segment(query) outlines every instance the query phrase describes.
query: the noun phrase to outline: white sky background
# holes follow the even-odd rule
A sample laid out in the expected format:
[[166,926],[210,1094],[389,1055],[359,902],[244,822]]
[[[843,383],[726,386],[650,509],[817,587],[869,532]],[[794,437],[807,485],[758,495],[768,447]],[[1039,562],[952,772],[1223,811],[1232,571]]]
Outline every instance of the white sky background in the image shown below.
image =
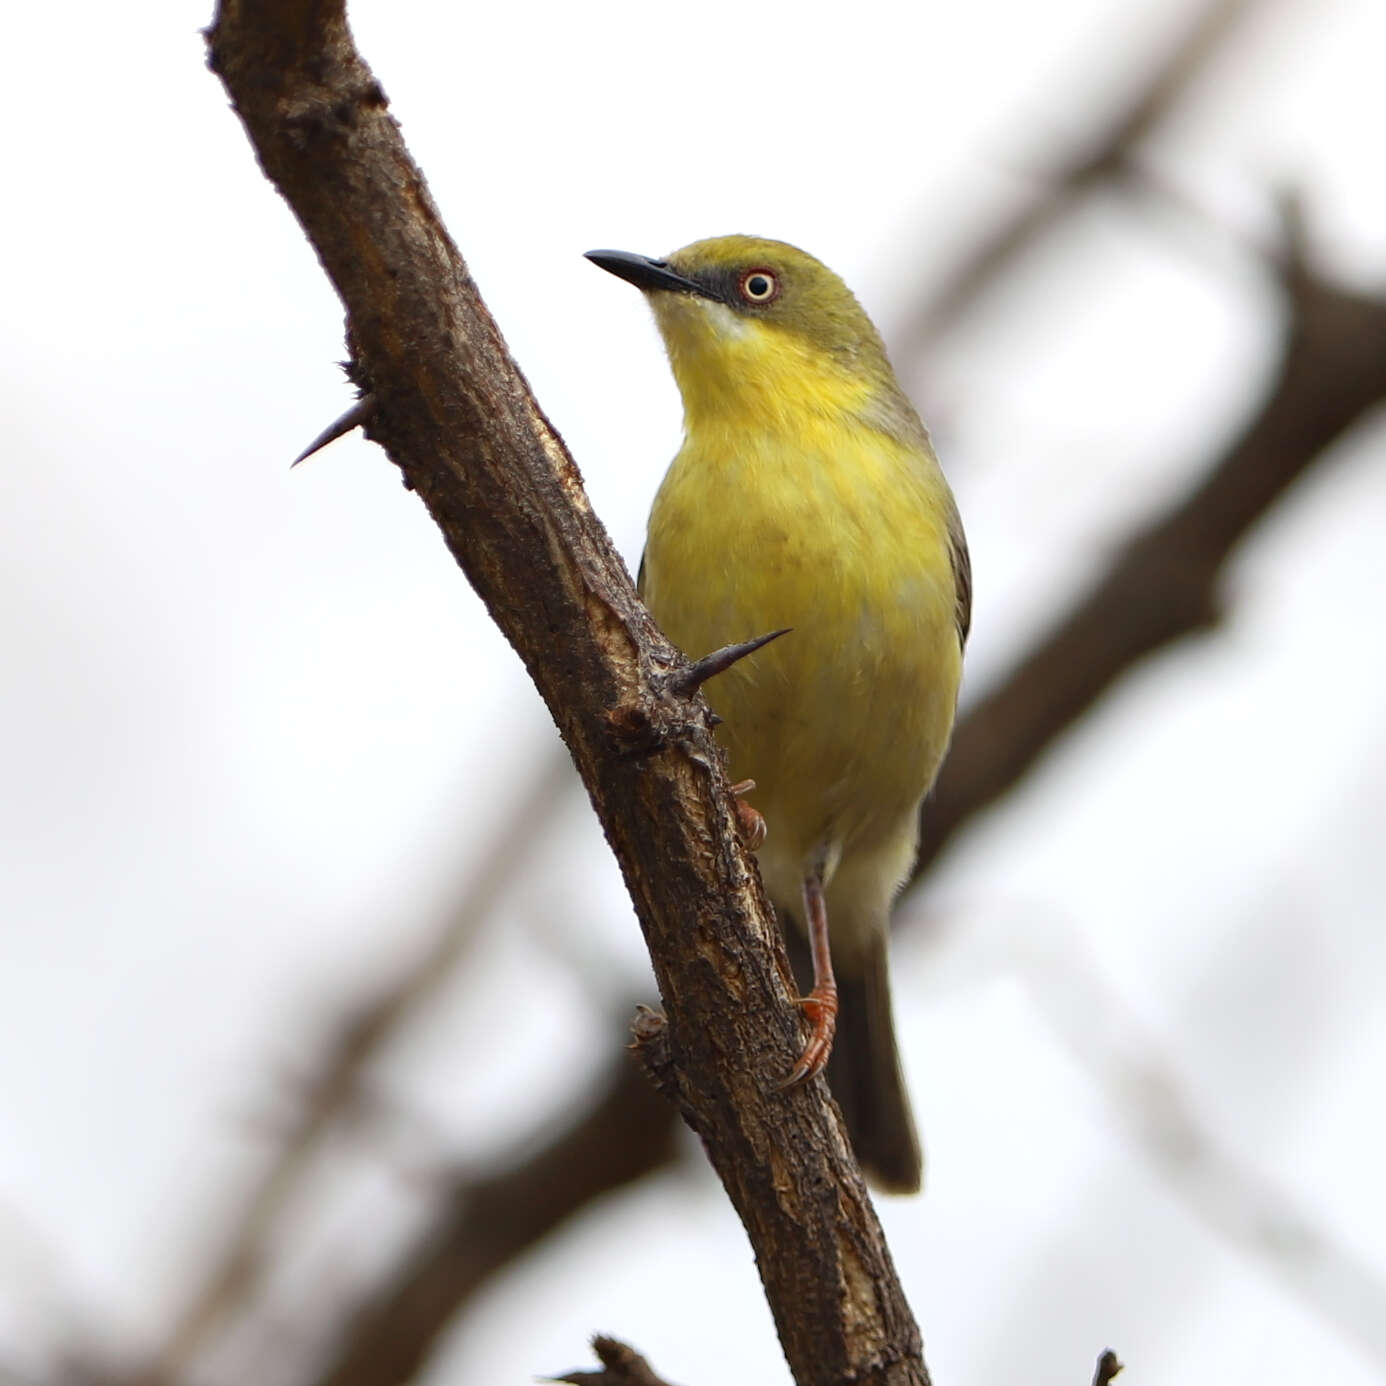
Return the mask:
[[[265,1129],[328,1021],[410,951],[552,747],[551,727],[523,672],[381,452],[353,438],[291,475],[286,461],[344,405],[340,307],[203,63],[198,8],[73,2],[11,19],[0,434],[0,776],[0,1344],[11,1357],[88,1329],[121,1351],[154,1343],[273,1133]],[[1110,1342],[1137,1383],[1379,1381],[1372,1359],[1188,1211],[1065,1037],[1101,1028],[1065,977],[1092,976],[1178,1078],[1196,1116],[1244,1167],[1291,1192],[1317,1228],[1385,1277],[1386,929],[1382,438],[1359,428],[1243,549],[1228,579],[1229,622],[1128,678],[1005,806],[959,843],[914,909],[935,919],[896,952],[903,1039],[930,1160],[927,1195],[881,1209],[939,1384],[1084,1382]],[[594,245],[662,252],[700,236],[743,230],[797,241],[843,272],[889,337],[962,246],[1178,27],[1166,3],[737,5],[470,6],[356,0],[352,23],[476,279],[632,567],[651,495],[678,441],[678,402],[640,296],[580,259]],[[933,423],[969,529],[977,581],[969,688],[981,689],[1151,504],[1175,492],[1251,405],[1273,360],[1279,311],[1258,270],[1235,252],[1148,219],[1113,197],[1045,246],[909,384]],[[438,1160],[502,1151],[606,1061],[603,1003],[650,989],[638,930],[591,817],[576,795],[448,996],[381,1070],[381,1085],[439,1135]],[[517,1384],[585,1361],[591,1331],[625,1335],[677,1382],[787,1379],[739,1226],[704,1168],[613,1198],[493,1286],[428,1379]],[[1268,184],[1303,188],[1324,262],[1358,284],[1381,277],[1384,9],[1365,0],[1279,0],[1152,148],[1160,165],[1247,237],[1269,233]],[[348,1151],[295,1256],[300,1305],[359,1283],[416,1197],[379,1176],[376,1152]]]

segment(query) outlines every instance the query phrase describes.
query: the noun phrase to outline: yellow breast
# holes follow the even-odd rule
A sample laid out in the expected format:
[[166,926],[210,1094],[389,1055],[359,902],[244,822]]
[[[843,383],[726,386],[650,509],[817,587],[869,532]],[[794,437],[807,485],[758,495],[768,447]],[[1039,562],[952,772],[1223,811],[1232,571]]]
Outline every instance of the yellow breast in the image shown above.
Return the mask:
[[939,766],[951,731],[961,665],[947,527],[952,500],[932,455],[863,425],[846,400],[817,393],[796,400],[777,387],[778,410],[770,417],[743,388],[751,407],[732,409],[724,398],[702,416],[685,388],[689,436],[661,486],[650,519],[644,579],[645,599],[666,633],[691,657],[787,625],[792,631],[708,685],[734,778],[758,781],[753,800],[770,830],[761,865],[793,891],[808,856],[827,844],[831,863],[890,841],[912,848],[914,815]]

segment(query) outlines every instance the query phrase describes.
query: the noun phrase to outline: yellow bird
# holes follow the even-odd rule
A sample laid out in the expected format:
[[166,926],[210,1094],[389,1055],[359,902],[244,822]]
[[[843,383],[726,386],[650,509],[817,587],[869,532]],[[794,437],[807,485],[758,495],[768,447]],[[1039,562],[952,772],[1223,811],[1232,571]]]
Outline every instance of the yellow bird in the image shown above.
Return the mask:
[[811,255],[782,242],[741,235],[698,241],[660,261],[624,252],[594,251],[587,258],[643,290],[652,308],[683,400],[685,438],[653,502],[640,580],[641,593],[664,632],[691,657],[783,627],[788,633],[719,676],[709,693],[734,779],[752,781],[766,832],[756,851],[762,877],[779,914],[805,932],[813,965],[813,988],[801,1001],[812,1024],[811,1039],[786,1083],[802,1081],[825,1067],[863,1171],[883,1190],[914,1193],[921,1185],[922,1160],[895,1043],[887,965],[889,910],[916,852],[920,804],[939,771],[952,730],[970,614],[971,566],[956,506],[922,423],[897,382],[878,332],[843,281]]

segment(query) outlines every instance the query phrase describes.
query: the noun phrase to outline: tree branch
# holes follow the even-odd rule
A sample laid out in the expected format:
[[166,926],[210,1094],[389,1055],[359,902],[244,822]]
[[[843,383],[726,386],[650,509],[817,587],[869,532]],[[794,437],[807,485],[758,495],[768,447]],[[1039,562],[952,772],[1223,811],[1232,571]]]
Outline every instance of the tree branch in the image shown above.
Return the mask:
[[1100,1356],[1096,1365],[1092,1386],[1110,1386],[1118,1374],[1122,1372],[1123,1365],[1112,1350],[1107,1349]]
[[669,1386],[653,1370],[642,1356],[628,1345],[616,1339],[599,1335],[593,1339],[592,1346],[603,1367],[601,1371],[587,1371],[575,1370],[551,1380],[576,1386]]
[[668,675],[684,664],[641,607],[623,565],[589,507],[576,466],[536,404],[482,302],[387,109],[386,96],[353,47],[340,0],[223,0],[209,38],[210,64],[222,79],[265,171],[293,208],[348,310],[356,380],[379,401],[368,427],[428,507],[452,552],[530,672],[574,758],[630,888],[664,1001],[679,1110],[698,1133],[748,1231],[786,1357],[800,1385],[927,1383],[918,1335],[868,1197],[821,1079],[787,1094],[775,1088],[803,1045],[784,951],[735,820],[705,703],[678,695]]

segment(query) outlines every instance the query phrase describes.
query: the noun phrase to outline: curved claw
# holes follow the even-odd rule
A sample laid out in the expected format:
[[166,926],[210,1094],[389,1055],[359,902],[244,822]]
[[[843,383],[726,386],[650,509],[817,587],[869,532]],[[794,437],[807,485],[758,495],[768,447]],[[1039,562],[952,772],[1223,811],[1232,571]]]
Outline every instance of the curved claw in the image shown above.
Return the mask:
[[764,843],[769,833],[764,817],[753,807],[744,801],[743,796],[756,788],[756,781],[747,779],[731,786],[731,792],[734,797],[734,807],[740,828],[751,850],[756,852]]
[[838,1011],[838,995],[835,981],[829,977],[827,984],[817,986],[806,996],[797,998],[797,1004],[803,1008],[812,1026],[811,1034],[802,1054],[792,1070],[777,1086],[781,1090],[792,1088],[805,1082],[822,1072],[831,1054]]

